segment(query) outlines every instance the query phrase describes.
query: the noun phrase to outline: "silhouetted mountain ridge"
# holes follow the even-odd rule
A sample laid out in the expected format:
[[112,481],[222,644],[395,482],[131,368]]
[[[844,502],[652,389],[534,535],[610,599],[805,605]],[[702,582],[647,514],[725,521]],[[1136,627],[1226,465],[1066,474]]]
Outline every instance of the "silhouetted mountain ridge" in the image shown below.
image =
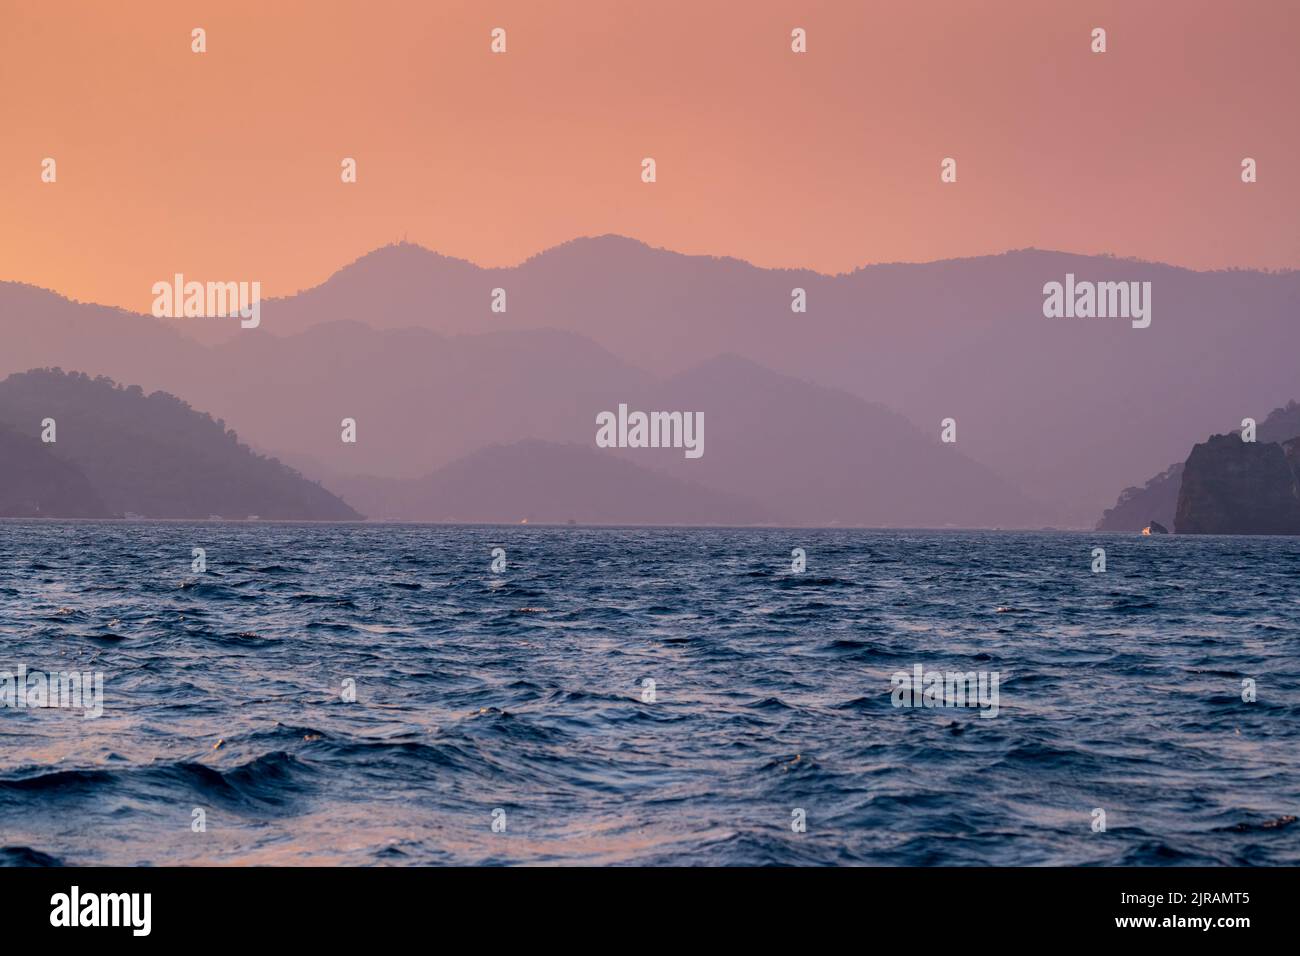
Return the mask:
[[[206,518],[212,514],[241,518],[254,514],[267,519],[352,520],[361,517],[335,496],[279,462],[253,453],[224,422],[198,412],[173,395],[158,391],[148,395],[138,386],[118,386],[111,379],[53,368],[14,374],[0,382],[0,422],[19,435],[41,436],[45,420],[53,420],[53,442],[11,446],[29,462],[38,461],[37,450],[56,459],[81,474],[110,515],[132,513],[161,518]],[[84,516],[89,504],[80,488],[81,498],[60,507],[58,516]]]

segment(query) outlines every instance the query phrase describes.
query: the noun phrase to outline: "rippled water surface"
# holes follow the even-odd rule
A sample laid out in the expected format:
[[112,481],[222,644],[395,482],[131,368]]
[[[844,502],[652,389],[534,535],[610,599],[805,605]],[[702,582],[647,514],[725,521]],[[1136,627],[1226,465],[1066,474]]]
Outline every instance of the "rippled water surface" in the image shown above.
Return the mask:
[[[105,713],[95,720],[69,709],[0,709],[0,861],[81,864],[193,863],[1102,864],[1300,864],[1300,539],[1001,533],[0,522],[0,671],[102,671]],[[999,672],[998,716],[984,719],[976,708],[894,708],[889,678],[918,664],[936,670]],[[1092,547],[1107,548],[1107,573],[1090,573]],[[791,572],[792,548],[807,550],[807,571]],[[207,572],[191,571],[193,547],[206,549]],[[1243,677],[1257,681],[1257,702],[1242,702]],[[496,546],[507,551],[505,573],[490,570]],[[794,809],[806,812],[807,833],[791,830]],[[1094,808],[1106,811],[1106,832],[1093,832]],[[355,680],[356,703],[342,699],[346,680]],[[491,828],[496,809],[504,811],[505,833]]]

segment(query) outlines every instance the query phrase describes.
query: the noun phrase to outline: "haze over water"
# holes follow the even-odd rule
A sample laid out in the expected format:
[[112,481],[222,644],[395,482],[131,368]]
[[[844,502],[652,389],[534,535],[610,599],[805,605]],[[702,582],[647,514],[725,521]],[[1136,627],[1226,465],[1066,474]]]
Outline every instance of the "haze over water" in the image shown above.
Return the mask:
[[[0,711],[0,860],[78,864],[200,863],[1139,864],[1300,864],[1300,678],[1297,601],[1298,539],[1041,533],[141,523],[0,522],[0,669],[103,671],[104,717],[88,720],[72,710]],[[927,670],[1000,672],[998,716],[960,708],[894,708],[889,677],[918,664]],[[1106,547],[1108,571],[1091,573],[1091,547]],[[207,549],[207,572],[191,572],[192,547]],[[792,573],[790,551],[806,549],[807,571]],[[506,549],[505,572],[491,572],[492,548]],[[1257,702],[1241,701],[1245,677],[1257,681]],[[807,833],[791,831],[793,809],[806,811]],[[1092,832],[1093,809],[1106,810],[1107,832]],[[191,831],[194,808],[206,811],[206,832]],[[343,680],[355,679],[357,702],[341,699]],[[496,808],[506,811],[506,833],[491,830]],[[643,701],[644,680],[655,681],[655,701]]]

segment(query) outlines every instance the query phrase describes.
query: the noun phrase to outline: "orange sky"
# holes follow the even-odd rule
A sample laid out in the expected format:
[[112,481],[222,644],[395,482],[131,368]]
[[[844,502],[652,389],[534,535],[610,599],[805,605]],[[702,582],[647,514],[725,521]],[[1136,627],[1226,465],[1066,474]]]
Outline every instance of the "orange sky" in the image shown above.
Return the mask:
[[[32,282],[80,298],[148,311],[153,283],[180,271],[197,280],[261,280],[265,296],[310,286],[369,249],[401,237],[484,264],[509,264],[574,236],[616,232],[675,249],[834,272],[877,261],[926,260],[1032,246],[1136,256],[1198,267],[1300,267],[1300,4],[1286,0],[946,1],[634,0],[312,0],[79,2],[0,0],[0,278]],[[808,54],[791,54],[788,35],[795,25],[808,29]],[[1241,157],[1257,158],[1260,182],[1240,183]],[[940,184],[939,160],[957,158],[958,183]],[[488,52],[493,26],[509,31],[506,55]],[[40,162],[48,155],[58,162],[58,183],[40,183]],[[358,159],[359,183],[340,183],[342,157]],[[641,157],[657,158],[659,182],[640,183]],[[1108,29],[1109,52],[1089,52],[1093,26]],[[190,30],[207,29],[208,53],[190,53]]]

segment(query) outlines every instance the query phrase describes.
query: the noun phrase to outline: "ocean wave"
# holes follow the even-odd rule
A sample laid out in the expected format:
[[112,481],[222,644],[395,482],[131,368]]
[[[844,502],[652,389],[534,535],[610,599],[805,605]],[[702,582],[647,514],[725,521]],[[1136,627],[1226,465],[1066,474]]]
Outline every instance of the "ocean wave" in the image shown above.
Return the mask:
[[[358,544],[356,527],[205,524],[208,571],[188,573],[192,530],[180,524],[76,526],[80,552],[48,547],[49,527],[13,523],[0,543],[0,614],[5,622],[5,668],[102,670],[104,716],[94,721],[64,710],[0,712],[0,809],[8,836],[0,864],[235,862],[288,852],[294,861],[365,864],[614,862],[761,865],[1300,865],[1300,666],[1292,610],[1296,559],[1282,539],[1179,538],[1133,556],[1135,577],[1080,571],[1081,535],[800,530],[798,544],[816,559],[802,575],[788,570],[789,531],[527,528],[504,576],[488,574],[485,558],[502,529],[391,526]],[[973,707],[897,707],[890,676],[922,670],[999,673],[997,717]],[[187,839],[193,809],[205,809],[218,840]],[[494,839],[492,813],[508,813],[511,839]],[[1108,811],[1108,833],[1093,834],[1091,811]],[[1242,700],[1244,679],[1256,681],[1254,701]],[[794,810],[806,814],[806,831],[791,829]],[[76,813],[76,841],[63,820]]]

